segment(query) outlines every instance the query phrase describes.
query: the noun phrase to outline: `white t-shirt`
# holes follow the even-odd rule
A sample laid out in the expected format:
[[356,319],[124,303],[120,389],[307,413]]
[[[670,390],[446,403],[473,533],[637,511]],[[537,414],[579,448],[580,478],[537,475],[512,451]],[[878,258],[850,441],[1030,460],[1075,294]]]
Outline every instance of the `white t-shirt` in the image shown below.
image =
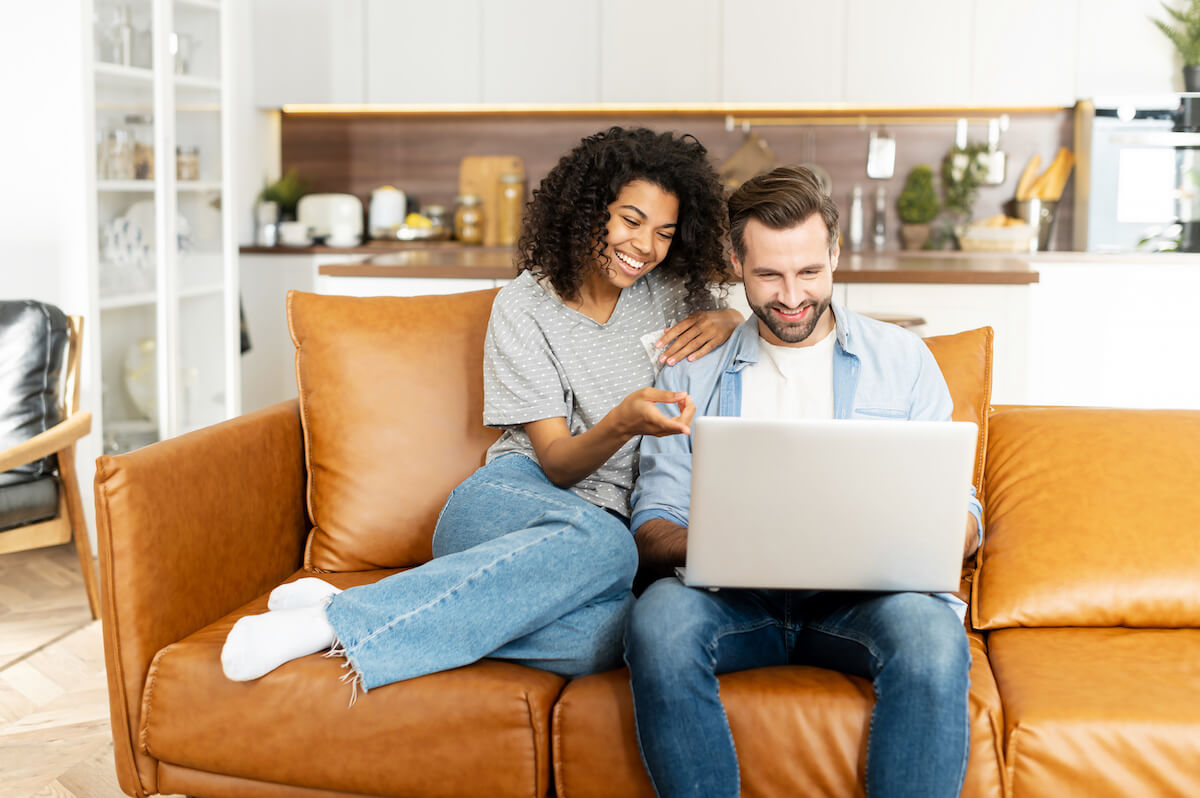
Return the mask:
[[824,339],[810,346],[790,347],[772,345],[760,336],[758,343],[759,360],[747,366],[741,371],[741,416],[747,418],[774,419],[830,419],[834,418],[833,397],[833,355],[836,336],[832,330]]

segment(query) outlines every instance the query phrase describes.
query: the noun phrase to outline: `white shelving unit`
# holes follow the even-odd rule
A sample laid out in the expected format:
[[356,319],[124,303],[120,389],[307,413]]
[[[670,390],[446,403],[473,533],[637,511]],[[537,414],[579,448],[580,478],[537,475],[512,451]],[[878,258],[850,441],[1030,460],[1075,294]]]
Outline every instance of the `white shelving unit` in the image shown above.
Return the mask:
[[[88,173],[89,221],[94,234],[89,260],[88,379],[102,406],[94,409],[106,453],[122,451],[216,423],[240,413],[240,339],[237,255],[231,206],[232,140],[229,0],[84,0],[84,18],[92,22],[91,36],[85,36],[85,105],[94,132]],[[177,173],[177,148],[198,151],[199,173],[182,180]]]

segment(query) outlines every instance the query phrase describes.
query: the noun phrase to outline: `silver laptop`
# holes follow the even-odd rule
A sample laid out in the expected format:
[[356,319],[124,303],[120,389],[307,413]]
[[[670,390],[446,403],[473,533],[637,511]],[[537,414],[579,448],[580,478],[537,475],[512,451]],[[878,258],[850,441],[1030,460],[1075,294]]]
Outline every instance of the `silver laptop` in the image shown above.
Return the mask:
[[686,568],[679,575],[689,586],[933,592],[958,590],[977,431],[974,423],[889,420],[760,420],[706,416],[693,421],[693,464]]

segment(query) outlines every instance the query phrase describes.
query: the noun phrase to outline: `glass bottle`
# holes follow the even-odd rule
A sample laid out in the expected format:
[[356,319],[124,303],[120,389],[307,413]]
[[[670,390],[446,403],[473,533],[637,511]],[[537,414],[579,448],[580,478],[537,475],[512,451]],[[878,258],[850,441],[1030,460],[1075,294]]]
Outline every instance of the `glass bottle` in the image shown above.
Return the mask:
[[458,197],[458,206],[455,216],[455,236],[461,243],[476,245],[481,244],[483,239],[483,211],[481,203],[481,198],[477,195],[462,195]]
[[498,244],[503,245],[514,245],[519,235],[524,195],[524,179],[521,175],[514,173],[505,173],[500,176],[501,189],[498,207]]
[[882,185],[877,188],[876,194],[874,222],[873,229],[873,242],[875,250],[880,251],[885,248],[887,239],[886,230],[886,188]]
[[864,226],[862,187],[855,184],[853,191],[849,219],[848,241],[851,252],[861,250],[863,244]]

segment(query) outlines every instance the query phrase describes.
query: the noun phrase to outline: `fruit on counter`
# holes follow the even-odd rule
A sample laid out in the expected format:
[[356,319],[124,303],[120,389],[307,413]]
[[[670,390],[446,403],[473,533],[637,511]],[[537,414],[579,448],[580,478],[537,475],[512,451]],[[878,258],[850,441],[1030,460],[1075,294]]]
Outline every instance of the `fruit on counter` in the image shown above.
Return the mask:
[[997,228],[1019,226],[1027,225],[1025,221],[1002,214],[998,214],[971,224],[971,227]]
[[428,229],[433,227],[433,223],[428,217],[416,212],[410,212],[405,218],[404,225],[413,228]]
[[1022,173],[1016,192],[1016,201],[1027,201],[1035,198],[1045,201],[1056,201],[1060,199],[1073,167],[1075,158],[1069,148],[1061,147],[1055,158],[1043,173],[1035,179],[1030,179],[1040,164],[1040,156],[1035,154]]

